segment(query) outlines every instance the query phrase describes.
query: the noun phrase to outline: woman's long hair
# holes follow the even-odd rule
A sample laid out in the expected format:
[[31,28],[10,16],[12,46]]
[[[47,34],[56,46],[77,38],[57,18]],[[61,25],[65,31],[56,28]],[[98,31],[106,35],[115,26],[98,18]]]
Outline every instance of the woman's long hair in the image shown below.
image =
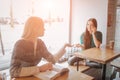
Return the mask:
[[84,43],[85,49],[87,49],[91,48],[91,37],[92,37],[87,28],[88,21],[92,21],[95,27],[97,28],[97,22],[95,18],[91,18],[87,21],[86,28],[84,36]]
[[27,20],[25,24],[23,33],[22,38],[27,39],[33,38],[36,37],[36,33],[37,31],[35,30],[39,29],[37,27],[43,26],[44,23],[42,19],[38,17],[33,16],[31,17]]

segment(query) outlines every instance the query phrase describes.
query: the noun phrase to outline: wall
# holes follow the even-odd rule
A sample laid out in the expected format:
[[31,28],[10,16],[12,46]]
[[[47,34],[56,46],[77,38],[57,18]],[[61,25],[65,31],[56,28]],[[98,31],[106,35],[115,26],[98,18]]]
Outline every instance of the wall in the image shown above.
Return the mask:
[[[111,16],[112,21],[111,26],[108,26],[107,31],[107,44],[110,40],[114,40],[115,42],[114,48],[116,49],[120,49],[119,45],[120,47],[120,26],[119,28],[120,22],[120,1],[118,0],[109,0],[108,12],[108,16],[110,13],[112,17]],[[118,1],[118,2],[117,3],[117,1]],[[108,19],[109,19],[109,18],[108,17]]]
[[115,39],[115,35],[116,21],[116,1],[118,0],[109,0],[108,3],[108,20],[109,24],[107,26],[107,43],[110,43],[108,42]]
[[108,0],[72,0],[73,4],[72,2],[72,11],[73,9],[72,14],[72,43],[79,43],[79,37],[83,31],[84,31],[86,27],[86,23],[89,18],[93,17],[97,19],[98,23],[98,30],[102,32],[104,34],[103,37],[103,45],[107,44],[106,43],[106,33],[107,29],[106,31],[107,27],[107,18],[108,4]]
[[115,36],[115,49],[119,49],[120,51],[120,7],[118,7],[117,10],[116,19],[116,23]]

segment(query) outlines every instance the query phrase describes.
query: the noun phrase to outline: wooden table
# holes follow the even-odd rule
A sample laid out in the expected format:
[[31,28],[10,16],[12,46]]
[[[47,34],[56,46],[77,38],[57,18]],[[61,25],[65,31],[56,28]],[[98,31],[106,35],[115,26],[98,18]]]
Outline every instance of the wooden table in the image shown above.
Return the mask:
[[[79,66],[79,72],[77,71],[76,70],[76,66],[72,66],[68,65],[68,62],[65,62],[60,64],[63,66],[64,64],[64,67],[68,67],[70,71],[70,72],[65,74],[62,76],[55,79],[56,80],[93,80],[94,78],[83,73],[80,73],[83,72],[89,69],[89,67],[87,66]],[[6,73],[7,80],[41,80],[37,78],[32,76],[32,77],[16,78],[17,79],[13,78],[15,79],[10,79],[9,69],[4,70],[0,71],[0,73]]]
[[[63,74],[63,76],[61,76],[55,79],[56,80],[94,80],[94,78],[83,73],[77,71],[71,70],[69,71],[71,72]],[[17,78],[12,80],[42,80],[35,77],[27,77],[25,78]]]
[[[102,63],[103,64],[102,69],[102,80],[105,80],[106,76],[106,64],[116,58],[120,56],[120,51],[118,50],[113,50],[106,48],[92,48],[79,52],[74,53],[74,55],[81,58],[88,59],[95,62]],[[78,68],[79,64],[78,66],[77,64],[77,70]]]
[[[76,71],[76,66],[72,66],[67,63],[69,62],[64,62],[60,64],[63,66],[69,68],[69,70],[73,70]],[[77,67],[79,67],[79,72],[83,72],[82,73],[90,69],[90,68],[91,67],[82,65]]]
[[120,68],[120,58],[119,60],[115,60],[111,62],[111,65],[117,68]]

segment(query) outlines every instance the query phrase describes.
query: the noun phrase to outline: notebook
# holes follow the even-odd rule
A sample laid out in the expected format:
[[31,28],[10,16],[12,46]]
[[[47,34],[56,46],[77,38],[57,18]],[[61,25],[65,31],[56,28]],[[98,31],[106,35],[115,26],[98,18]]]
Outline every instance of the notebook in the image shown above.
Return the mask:
[[67,72],[69,72],[69,69],[65,67],[61,66],[57,64],[55,65],[54,65],[52,70],[44,71],[46,72],[40,72],[40,73],[33,75],[36,77],[41,79],[42,80],[53,80],[58,77],[62,75]]

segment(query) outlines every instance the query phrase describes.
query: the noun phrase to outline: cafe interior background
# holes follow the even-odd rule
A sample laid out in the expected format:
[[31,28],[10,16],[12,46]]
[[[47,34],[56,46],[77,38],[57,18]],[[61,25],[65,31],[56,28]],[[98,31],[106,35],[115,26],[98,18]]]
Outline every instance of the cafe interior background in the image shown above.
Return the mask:
[[42,18],[43,18],[45,25],[45,34],[42,38],[45,42],[47,46],[48,50],[54,54],[62,45],[62,44],[67,43],[67,42],[72,44],[77,43],[79,43],[79,37],[85,29],[87,20],[92,17],[96,18],[98,23],[98,30],[102,32],[103,34],[103,42],[101,46],[107,46],[112,39],[115,43],[114,48],[118,48],[119,49],[120,44],[119,39],[120,41],[120,31],[119,33],[120,27],[119,28],[120,20],[120,0],[0,0],[0,31],[1,35],[0,39],[2,42],[3,46],[0,46],[0,70],[8,69],[9,68],[11,53],[12,55],[12,50],[15,42],[21,37],[25,21],[30,16],[38,16]]

